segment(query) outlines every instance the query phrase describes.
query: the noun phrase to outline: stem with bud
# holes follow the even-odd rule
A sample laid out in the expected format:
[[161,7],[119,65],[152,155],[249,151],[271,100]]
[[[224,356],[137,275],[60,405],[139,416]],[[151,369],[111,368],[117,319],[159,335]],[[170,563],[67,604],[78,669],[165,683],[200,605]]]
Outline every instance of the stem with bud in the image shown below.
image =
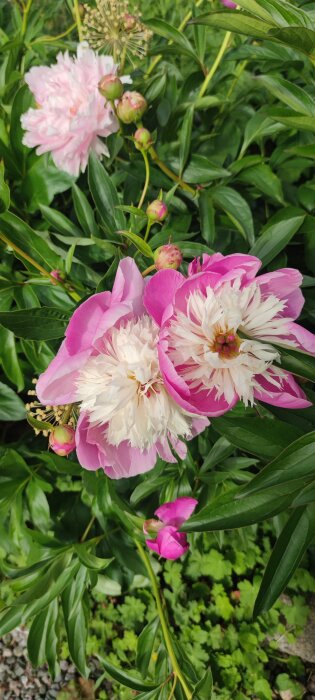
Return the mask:
[[138,209],[141,209],[143,205],[148,188],[150,179],[150,166],[147,154],[145,150],[141,148],[141,153],[144,160],[145,166],[145,171],[146,175],[145,177],[145,181],[141,197],[138,204]]

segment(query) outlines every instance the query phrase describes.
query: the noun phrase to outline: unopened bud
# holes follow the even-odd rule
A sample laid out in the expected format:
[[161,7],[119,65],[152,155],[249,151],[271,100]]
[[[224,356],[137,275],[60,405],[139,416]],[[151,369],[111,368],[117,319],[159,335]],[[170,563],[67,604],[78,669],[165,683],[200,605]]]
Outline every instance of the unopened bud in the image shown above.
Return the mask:
[[146,211],[148,218],[151,222],[162,222],[166,218],[168,211],[166,204],[160,200],[155,200],[149,204]]
[[135,91],[126,91],[122,96],[117,106],[117,116],[122,122],[126,124],[130,124],[139,120],[140,120],[147,108],[147,102],[143,96],[139,93]]
[[168,269],[178,269],[180,266],[183,258],[181,250],[177,246],[173,244],[167,244],[157,248],[154,254],[155,266],[157,270]]
[[122,96],[123,92],[123,85],[120,79],[117,75],[113,74],[109,74],[102,77],[98,85],[99,91],[103,97],[104,97],[108,100],[114,100],[118,99]]
[[72,452],[75,448],[75,430],[71,426],[67,425],[61,425],[56,427],[50,432],[49,439],[49,446],[57,455],[62,456],[66,456]]
[[123,17],[124,27],[124,29],[128,32],[130,32],[134,30],[137,24],[137,18],[133,15],[129,13],[125,13]]
[[134,135],[134,141],[135,145],[138,150],[148,150],[153,143],[153,140],[151,134],[146,128],[142,127],[138,128],[140,129],[137,129]]
[[64,281],[64,277],[63,273],[56,269],[57,270],[53,270],[50,272],[50,276],[54,278],[57,282],[52,281],[52,284],[56,284],[58,282],[62,282]]

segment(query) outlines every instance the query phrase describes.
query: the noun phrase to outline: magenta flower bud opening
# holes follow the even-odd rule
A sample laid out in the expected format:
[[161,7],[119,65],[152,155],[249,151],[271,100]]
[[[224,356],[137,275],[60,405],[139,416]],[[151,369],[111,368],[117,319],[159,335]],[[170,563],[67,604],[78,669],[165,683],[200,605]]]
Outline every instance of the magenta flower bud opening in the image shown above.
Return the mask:
[[235,9],[237,7],[237,3],[235,3],[230,0],[220,0],[221,4],[222,4],[227,7],[231,9]]
[[[50,274],[57,282],[63,282],[64,278],[63,272],[62,274],[61,271],[57,270],[52,270]],[[52,281],[53,284],[57,284],[56,283]]]
[[99,91],[103,97],[110,101],[118,99],[122,96],[123,92],[123,85],[120,79],[117,75],[113,74],[109,74],[102,77],[98,85]]
[[146,128],[142,127],[141,127],[135,132],[134,136],[134,140],[136,148],[140,150],[147,150],[152,145],[153,141],[151,134]]
[[155,200],[149,204],[146,211],[148,218],[152,223],[157,222],[162,222],[167,217],[168,209],[165,203],[159,200]]
[[143,528],[145,534],[157,532],[157,539],[147,539],[146,543],[149,548],[164,558],[174,560],[185,554],[189,547],[186,534],[179,531],[181,526],[192,514],[198,503],[196,499],[189,497],[180,497],[174,501],[165,503],[156,510],[154,514],[160,519],[158,521],[152,520],[145,521]]
[[177,269],[180,267],[183,257],[180,249],[176,245],[172,244],[167,244],[157,248],[154,254],[155,266],[157,270],[168,269]]
[[134,91],[126,91],[122,96],[118,104],[117,109],[117,116],[123,123],[128,124],[139,121],[143,115],[147,108],[147,102],[145,98],[138,92]]
[[62,456],[66,456],[72,452],[75,448],[75,429],[68,425],[61,425],[54,428],[51,432],[49,436],[49,446],[57,455]]

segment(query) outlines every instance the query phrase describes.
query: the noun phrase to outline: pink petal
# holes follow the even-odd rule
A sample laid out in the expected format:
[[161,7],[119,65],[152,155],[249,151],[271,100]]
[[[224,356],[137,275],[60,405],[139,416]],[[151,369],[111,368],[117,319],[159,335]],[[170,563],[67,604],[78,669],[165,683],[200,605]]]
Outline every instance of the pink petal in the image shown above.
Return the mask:
[[173,501],[162,504],[154,513],[161,521],[167,525],[171,525],[178,529],[192,514],[198,503],[196,499],[189,497],[181,497]]
[[303,279],[301,273],[297,270],[293,268],[284,268],[279,270],[264,274],[257,278],[257,282],[261,289],[263,296],[266,297],[272,294],[278,298],[285,301],[286,305],[283,311],[280,315],[292,318],[293,319],[297,318],[300,314],[304,304],[304,298],[300,288]]
[[84,350],[73,356],[69,355],[66,344],[64,340],[56,356],[50,363],[47,369],[39,377],[36,387],[36,391],[39,401],[45,405],[60,405],[74,402],[76,399],[76,380],[80,370],[84,365],[89,355],[89,350]]
[[164,558],[174,560],[185,554],[189,547],[185,533],[179,533],[174,526],[165,526],[158,534],[156,540],[145,540],[148,547]]
[[178,271],[170,269],[166,269],[158,272],[149,279],[145,288],[144,295],[144,305],[148,313],[151,315],[158,325],[161,325],[163,316],[165,311],[172,302],[176,291],[185,280],[184,276]]
[[[293,322],[288,324],[288,333],[287,338],[295,341],[300,349],[306,352],[311,354],[315,354],[315,335],[306,329]],[[285,337],[283,340],[285,345]]]
[[135,314],[139,315],[144,312],[143,302],[144,280],[134,260],[129,257],[125,257],[120,263],[117,270],[112,292],[112,302],[130,303]]
[[102,467],[109,477],[114,479],[127,478],[151,470],[155,465],[157,456],[157,452],[155,446],[148,450],[142,452],[137,448],[131,447],[126,440],[118,446],[114,446],[109,444],[106,439],[106,425],[100,426],[90,426],[88,416],[82,412],[78,422],[76,433],[77,447],[76,445],[78,459],[82,467],[89,470],[94,470]]
[[[255,399],[283,408],[298,409],[306,408],[312,405],[307,399],[301,388],[290,373],[284,372],[285,376],[282,380],[281,387],[277,388],[274,384],[270,383],[266,377],[261,375],[255,377],[261,386],[261,390],[256,389],[254,392]],[[272,374],[272,370],[268,370],[268,374]]]
[[[261,266],[261,261],[254,256],[242,254],[233,254],[225,256],[219,253],[211,255],[204,254],[201,265],[199,264],[199,271],[206,272],[210,271],[216,273],[225,278],[222,282],[230,278],[230,272],[234,273],[234,276],[238,276],[242,277],[243,283],[247,282],[253,279],[256,275]],[[196,264],[192,269],[196,270]],[[188,274],[192,274],[190,269]]]

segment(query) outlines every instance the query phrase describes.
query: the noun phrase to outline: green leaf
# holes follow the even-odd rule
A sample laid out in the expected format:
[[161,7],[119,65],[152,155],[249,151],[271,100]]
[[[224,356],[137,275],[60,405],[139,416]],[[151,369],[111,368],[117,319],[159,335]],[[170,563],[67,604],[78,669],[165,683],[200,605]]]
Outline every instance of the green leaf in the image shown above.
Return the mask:
[[[240,418],[224,416],[219,418],[212,419],[212,425],[218,432],[226,437],[228,441],[240,449],[267,459],[270,459],[277,456],[281,450],[287,446],[288,440],[288,424],[276,419],[252,417]],[[290,426],[290,438],[293,440],[299,438],[302,432],[298,429]]]
[[28,148],[21,143],[24,135],[24,131],[21,125],[21,115],[27,111],[32,104],[33,100],[33,96],[26,84],[25,83],[16,93],[12,105],[10,131],[10,141],[13,152],[21,159],[21,155],[28,151]]
[[[313,54],[315,47],[315,31],[309,28],[297,27],[282,27],[278,28],[273,28],[269,30],[269,38],[277,40],[286,44],[307,54]],[[300,13],[301,8],[298,8]]]
[[[170,43],[174,43],[181,53],[191,58],[199,64],[199,59],[187,37],[180,31],[162,19],[152,18],[150,20],[146,20],[145,23],[154,33],[164,38],[169,40]],[[164,46],[161,50],[163,51]]]
[[8,610],[6,608],[0,615],[0,635],[1,637],[22,624],[26,605],[22,605],[18,607],[13,607]]
[[4,166],[3,162],[0,161],[0,213],[2,213],[8,209],[10,205],[10,191],[9,187],[5,181],[4,176]]
[[0,312],[0,323],[13,332],[16,337],[32,340],[49,340],[63,337],[65,331],[69,320],[69,312],[64,312],[56,307],[35,307],[33,308],[8,312]]
[[239,181],[252,186],[275,201],[284,204],[282,186],[280,180],[271,169],[269,165],[263,164],[259,164],[245,169],[236,177]]
[[94,154],[92,154],[89,159],[88,176],[89,185],[92,196],[105,229],[108,233],[112,233],[119,229],[124,229],[126,224],[124,213],[116,207],[120,204],[117,192],[108,173]]
[[1,382],[0,383],[0,421],[16,421],[25,420],[26,414],[24,403],[22,401],[14,391],[13,389]]
[[98,655],[99,660],[106,670],[110,676],[127,687],[140,691],[146,691],[158,689],[158,685],[151,683],[146,683],[117,667],[108,662],[105,658]]
[[57,647],[58,639],[56,630],[58,615],[58,601],[55,599],[42,611],[35,617],[30,628],[27,642],[28,654],[32,665],[36,667],[43,665],[47,659],[50,672],[54,678],[58,670],[57,657]]
[[219,11],[200,15],[189,23],[194,24],[203,24],[233,32],[238,33],[257,38],[267,38],[269,30],[275,25],[256,18],[245,12],[237,12],[233,11]]
[[[31,256],[34,260],[42,265],[46,269],[58,269],[60,266],[60,258],[45,239],[34,231],[30,226],[21,219],[10,212],[7,212],[0,215],[0,229],[10,241],[24,252]],[[20,255],[15,249],[13,253],[25,263],[24,257]],[[30,263],[26,263],[34,270]]]
[[223,461],[228,457],[235,451],[235,447],[224,437],[220,437],[215,443],[207,456],[204,460],[200,469],[200,475],[211,469],[212,470],[218,464]]
[[145,257],[154,258],[152,250],[148,243],[138,235],[132,232],[123,230],[119,230],[118,234],[120,234],[132,242],[136,247]]
[[314,478],[314,472],[315,430],[299,438],[293,442],[287,447],[270,463],[244,487],[240,495],[246,497],[263,489],[282,484],[286,484],[291,481],[302,478]]
[[39,205],[49,205],[52,201],[55,195],[63,192],[70,188],[76,178],[61,170],[55,166],[50,155],[46,153],[39,157],[36,156],[34,161],[27,171],[23,180],[23,196],[27,199],[29,211],[33,212],[39,209]]
[[194,105],[190,105],[187,110],[185,114],[183,122],[179,134],[179,171],[181,176],[187,160],[190,150],[192,129],[194,116]]
[[69,649],[71,657],[82,676],[86,677],[88,674],[88,668],[86,664],[86,656],[87,626],[88,620],[87,611],[83,597],[85,589],[85,578],[86,570],[81,568],[75,578],[64,590],[62,594],[62,605]]
[[214,189],[212,194],[214,206],[224,211],[235,226],[239,231],[248,241],[251,246],[254,242],[254,228],[252,214],[248,204],[244,198],[235,190],[233,188],[224,186]]
[[140,634],[138,638],[136,663],[137,667],[141,674],[144,679],[147,674],[153,650],[156,635],[159,625],[159,618],[157,617],[151,620],[144,628]]
[[210,668],[208,668],[204,675],[201,679],[195,686],[194,691],[192,696],[193,700],[211,700],[212,695],[213,681],[212,673]]
[[16,385],[18,391],[22,391],[24,387],[24,379],[19,360],[16,349],[16,344],[14,336],[12,332],[5,328],[0,326],[0,360],[4,372],[9,380]]
[[208,190],[202,190],[199,195],[199,207],[200,221],[201,233],[202,237],[206,242],[209,246],[213,246],[215,239],[215,214],[211,194]]
[[69,219],[63,214],[57,210],[45,205],[40,205],[40,209],[44,217],[53,228],[57,231],[66,236],[73,236],[82,237],[82,231]]
[[308,379],[315,383],[315,356],[297,350],[293,350],[282,346],[274,344],[279,350],[281,354],[281,361],[278,365],[298,376]]
[[290,489],[279,488],[270,488],[242,499],[233,499],[231,495],[231,500],[226,502],[215,502],[207,506],[194,515],[181,526],[181,531],[190,532],[210,531],[243,527],[268,519],[285,510],[289,507],[294,497]]
[[231,176],[231,173],[227,170],[217,165],[204,156],[197,154],[192,156],[188,165],[184,172],[183,177],[184,181],[195,184],[199,184],[208,183],[216,179],[226,178]]
[[273,604],[289,582],[300,562],[307,548],[315,536],[315,507],[313,505],[300,508],[293,512],[281,533],[277,541],[267,565],[255,604],[254,613],[255,617],[268,610]]
[[269,116],[276,121],[281,123],[291,128],[313,132],[315,132],[315,121],[313,117],[305,116],[295,113],[290,110],[271,108],[268,112]]
[[136,486],[130,497],[130,501],[131,505],[135,506],[149,495],[154,492],[158,491],[165,483],[166,481],[165,477],[161,477],[154,479],[147,479],[142,482]]
[[92,553],[88,551],[90,544],[81,543],[83,544],[75,545],[74,549],[80,560],[88,569],[95,570],[99,571],[105,569],[113,560],[113,558],[104,559],[96,556]]
[[309,96],[307,92],[298,86],[288,81],[278,77],[274,78],[268,75],[264,75],[257,78],[270,93],[296,112],[315,118],[315,101]]
[[291,206],[281,210],[270,219],[268,223],[263,229],[259,237],[251,247],[250,254],[260,258],[264,266],[271,262],[279,253],[289,243],[291,239],[300,228],[304,221],[306,215],[303,211]]
[[79,188],[75,183],[72,188],[72,194],[74,207],[77,219],[82,229],[87,236],[92,236],[99,237],[99,230],[95,220],[94,212],[86,196]]
[[48,502],[45,494],[40,485],[39,481],[34,476],[29,483],[26,490],[28,499],[28,502],[32,520],[36,527],[45,532],[49,529],[50,519],[50,511]]

